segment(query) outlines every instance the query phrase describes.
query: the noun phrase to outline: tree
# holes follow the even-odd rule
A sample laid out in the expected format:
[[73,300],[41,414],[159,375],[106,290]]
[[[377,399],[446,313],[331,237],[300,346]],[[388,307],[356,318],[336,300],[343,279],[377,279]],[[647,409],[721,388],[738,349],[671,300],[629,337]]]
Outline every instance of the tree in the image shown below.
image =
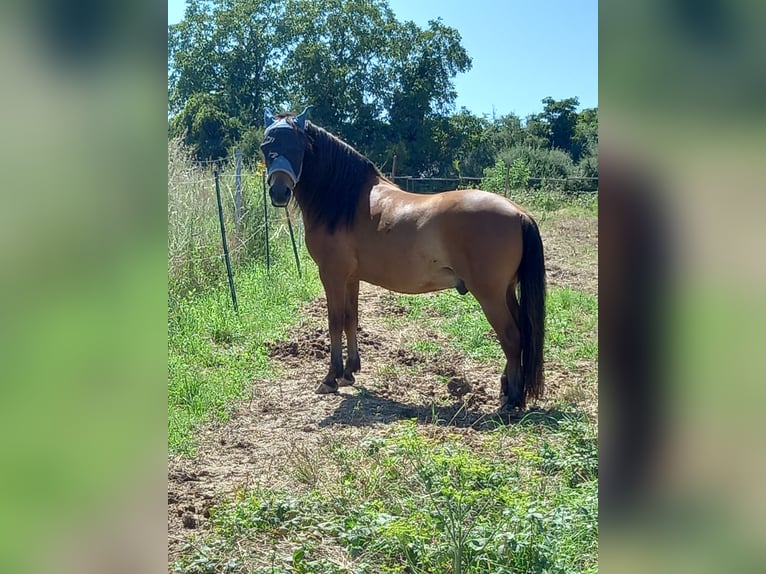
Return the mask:
[[575,162],[586,156],[597,155],[598,141],[598,113],[596,108],[589,108],[582,111],[578,114],[572,144],[572,157]]
[[390,152],[404,148],[406,154],[398,153],[402,172],[428,176],[443,175],[450,169],[451,161],[443,162],[444,154],[450,133],[447,113],[452,109],[456,95],[452,79],[457,73],[469,70],[472,62],[460,42],[461,38],[457,30],[446,26],[439,20],[428,22],[428,29],[422,30],[411,21],[398,26],[390,39],[392,54],[391,82],[382,99],[391,132]]
[[512,147],[518,145],[525,143],[525,131],[520,118],[512,113],[494,119],[489,127],[488,138],[495,153]]
[[543,111],[539,118],[547,125],[549,146],[552,149],[559,149],[571,154],[572,145],[572,141],[575,131],[575,126],[577,122],[577,117],[576,109],[579,104],[578,98],[569,98],[562,100],[555,100],[550,97],[546,97],[542,101],[545,106]]
[[216,105],[231,117],[236,118],[245,125],[252,125],[261,121],[263,108],[283,98],[280,58],[286,32],[282,23],[284,3],[277,0],[189,0],[183,21],[168,28],[169,75],[168,79],[169,97],[169,113],[177,114],[194,94],[208,94],[216,96]]
[[261,121],[263,108],[298,110],[310,103],[316,105],[312,118],[382,164],[399,147],[406,147],[402,171],[431,172],[440,158],[447,132],[445,121],[457,94],[451,79],[470,68],[470,59],[460,44],[460,33],[437,20],[422,29],[411,22],[399,23],[385,0],[190,0],[184,21],[169,27],[169,115],[179,114],[194,94],[206,94],[214,98],[216,107],[249,128]]
[[455,172],[448,174],[472,177],[480,177],[485,168],[492,165],[494,161],[495,150],[490,135],[491,124],[486,118],[473,115],[467,109],[463,108],[448,118],[449,136],[447,147],[444,151],[456,164],[453,168]]
[[541,114],[535,114],[527,117],[524,129],[522,145],[534,148],[549,148],[551,139],[549,126]]
[[182,137],[185,142],[200,160],[225,158],[228,150],[239,138],[241,131],[241,124],[216,105],[216,100],[214,96],[209,94],[194,94],[188,100],[181,111],[173,117],[170,123],[170,137]]

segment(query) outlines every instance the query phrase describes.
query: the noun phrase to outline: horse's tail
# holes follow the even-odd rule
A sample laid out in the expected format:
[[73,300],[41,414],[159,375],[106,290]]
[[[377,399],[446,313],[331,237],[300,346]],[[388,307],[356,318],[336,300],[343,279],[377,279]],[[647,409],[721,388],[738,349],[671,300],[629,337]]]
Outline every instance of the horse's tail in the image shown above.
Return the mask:
[[522,240],[523,244],[522,257],[518,272],[518,279],[520,290],[519,304],[520,314],[522,381],[525,398],[541,398],[544,390],[543,365],[543,351],[545,331],[545,312],[546,282],[543,246],[537,223],[525,213],[522,217]]

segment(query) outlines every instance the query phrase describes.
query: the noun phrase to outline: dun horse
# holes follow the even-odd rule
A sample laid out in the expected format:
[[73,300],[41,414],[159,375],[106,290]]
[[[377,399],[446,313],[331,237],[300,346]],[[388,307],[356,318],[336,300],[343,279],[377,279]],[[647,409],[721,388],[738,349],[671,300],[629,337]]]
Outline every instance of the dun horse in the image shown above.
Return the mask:
[[[303,214],[307,249],[317,265],[327,301],[331,347],[330,370],[316,390],[317,394],[336,392],[339,386],[352,385],[361,366],[357,343],[359,281],[364,281],[401,293],[420,293],[455,288],[462,294],[469,292],[475,296],[496,334],[507,359],[500,385],[500,409],[525,408],[527,398],[540,398],[543,391],[543,352],[546,286],[543,247],[538,228],[531,216],[516,204],[500,196],[480,190],[460,190],[431,195],[420,195],[403,191],[380,173],[371,161],[333,135],[306,120],[308,108],[299,115],[265,113],[266,129],[261,147],[266,162],[269,191],[273,206],[286,206],[294,194]],[[342,331],[347,337],[347,358],[344,366],[342,358]]]

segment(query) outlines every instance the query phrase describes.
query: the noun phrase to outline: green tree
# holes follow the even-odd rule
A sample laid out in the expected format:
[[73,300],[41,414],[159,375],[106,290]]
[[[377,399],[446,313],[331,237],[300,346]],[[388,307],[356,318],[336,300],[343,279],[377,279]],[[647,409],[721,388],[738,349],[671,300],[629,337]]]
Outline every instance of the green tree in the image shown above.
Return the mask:
[[598,113],[596,108],[588,108],[580,112],[577,117],[574,135],[572,141],[572,150],[571,154],[575,162],[579,162],[582,157],[597,155],[598,149]]
[[493,150],[495,154],[503,150],[508,149],[516,145],[520,145],[526,142],[526,134],[521,119],[516,115],[512,113],[494,119],[488,129],[488,136]]
[[217,85],[214,60],[210,57],[213,52],[215,27],[209,3],[198,0],[188,0],[184,19],[180,23],[168,26],[168,114],[175,114],[181,111],[189,98],[196,93],[204,93],[208,94],[216,92]]
[[420,29],[412,22],[406,22],[399,26],[391,38],[391,48],[393,53],[392,84],[384,95],[383,99],[391,130],[393,149],[406,149],[406,159],[401,163],[403,172],[427,176],[442,175],[451,163],[442,161],[449,137],[448,114],[457,95],[451,79],[458,73],[470,70],[471,60],[460,43],[461,38],[458,31],[445,25],[439,20],[429,21],[427,30]]
[[448,121],[449,135],[447,147],[444,151],[456,164],[453,168],[454,172],[448,175],[458,175],[470,177],[480,177],[486,167],[494,164],[495,149],[491,139],[490,122],[485,118],[474,115],[463,107],[459,112],[450,116]]
[[237,119],[231,117],[217,105],[215,97],[209,94],[193,94],[188,100],[181,111],[172,118],[169,129],[170,137],[182,137],[185,144],[189,146],[199,160],[225,158],[229,149],[238,140],[241,132],[241,125]]
[[327,0],[321,3],[310,0],[291,0],[286,3],[286,11],[290,16],[285,24],[290,41],[283,61],[284,81],[289,97],[284,104],[287,109],[301,109],[307,102],[317,106],[311,115],[315,122],[341,136],[352,145],[368,151],[374,146],[384,112],[382,97],[390,87],[390,70],[392,63],[390,46],[380,41],[399,26],[385,0]]
[[284,2],[273,0],[189,0],[184,20],[168,27],[169,79],[169,114],[178,113],[194,94],[209,94],[214,96],[219,107],[233,118],[237,118],[246,126],[259,121],[265,106],[283,98],[281,70],[279,65],[280,53],[284,46],[286,31],[281,23]]
[[443,154],[448,134],[447,115],[455,101],[454,76],[470,68],[470,59],[460,43],[460,33],[436,19],[423,30],[411,22],[399,23],[385,0],[190,0],[183,22],[169,27],[169,115],[180,114],[195,93],[210,95],[216,107],[246,128],[258,125],[264,108],[296,110],[309,103],[316,105],[311,117],[380,163],[401,148],[402,172],[433,173]]
[[559,149],[571,154],[572,146],[572,140],[574,136],[578,116],[576,110],[579,103],[578,98],[569,98],[562,100],[555,100],[551,97],[547,97],[542,100],[545,108],[539,117],[547,125],[549,146],[552,149]]
[[533,148],[549,148],[551,139],[549,126],[541,114],[536,114],[527,117],[523,133],[523,139],[520,145],[524,145]]

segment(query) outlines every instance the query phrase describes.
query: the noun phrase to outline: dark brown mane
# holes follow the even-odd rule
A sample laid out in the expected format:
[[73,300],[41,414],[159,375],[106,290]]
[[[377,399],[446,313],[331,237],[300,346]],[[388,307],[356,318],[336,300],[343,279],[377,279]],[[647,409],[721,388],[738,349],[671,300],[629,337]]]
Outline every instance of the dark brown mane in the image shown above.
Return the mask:
[[294,190],[296,198],[309,223],[324,225],[331,234],[338,228],[350,228],[353,224],[358,204],[363,193],[368,193],[370,188],[366,184],[375,176],[380,176],[380,172],[372,162],[340,139],[319,127],[307,122],[305,129],[307,142],[300,181]]

